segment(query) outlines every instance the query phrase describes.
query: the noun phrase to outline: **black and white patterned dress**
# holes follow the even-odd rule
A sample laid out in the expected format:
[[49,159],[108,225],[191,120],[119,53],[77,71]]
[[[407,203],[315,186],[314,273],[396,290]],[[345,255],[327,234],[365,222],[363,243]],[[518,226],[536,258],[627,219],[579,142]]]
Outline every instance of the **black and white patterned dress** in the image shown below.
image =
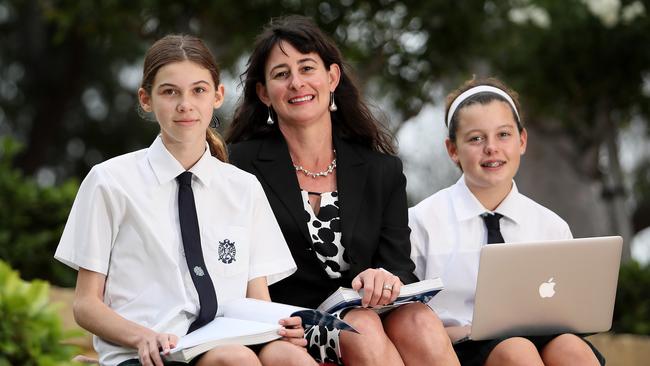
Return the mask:
[[[318,259],[324,266],[326,272],[330,278],[340,278],[343,272],[349,270],[350,266],[346,249],[341,243],[341,231],[338,201],[338,195],[337,191],[320,193],[301,191],[310,235],[314,246],[314,251]],[[308,342],[307,350],[318,362],[329,362],[341,364],[341,358],[339,336],[340,331],[321,326],[313,326],[305,328],[305,337]],[[309,202],[309,195],[320,195],[320,208],[317,216]],[[338,318],[342,318],[341,310],[333,314]]]

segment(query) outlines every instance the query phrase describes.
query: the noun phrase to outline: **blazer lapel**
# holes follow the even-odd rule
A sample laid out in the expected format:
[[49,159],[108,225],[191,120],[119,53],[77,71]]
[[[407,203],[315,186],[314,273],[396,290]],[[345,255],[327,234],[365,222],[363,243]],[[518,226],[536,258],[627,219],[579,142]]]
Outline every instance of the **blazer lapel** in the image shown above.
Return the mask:
[[334,135],[334,145],[337,152],[337,188],[340,202],[339,209],[341,219],[342,239],[342,244],[350,251],[351,238],[359,212],[363,197],[363,193],[367,178],[368,166],[365,160],[356,149],[353,145]]
[[270,139],[265,139],[262,143],[257,159],[252,164],[261,172],[261,178],[267,183],[289,212],[310,246],[312,246],[311,238],[305,220],[304,207],[298,181],[292,165],[287,145],[282,136],[276,136],[276,138]]

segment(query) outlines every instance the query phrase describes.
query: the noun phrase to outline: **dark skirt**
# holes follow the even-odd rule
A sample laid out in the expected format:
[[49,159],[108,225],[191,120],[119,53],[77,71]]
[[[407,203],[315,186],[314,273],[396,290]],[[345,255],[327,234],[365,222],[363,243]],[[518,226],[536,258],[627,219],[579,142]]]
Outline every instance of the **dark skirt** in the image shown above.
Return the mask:
[[[483,366],[489,355],[496,346],[508,338],[502,338],[498,339],[481,341],[467,341],[456,344],[454,348],[462,366]],[[543,349],[548,343],[554,339],[558,335],[551,335],[547,336],[532,336],[522,337],[531,341],[536,347],[539,350]],[[601,353],[587,340],[585,338],[581,337],[593,351],[601,366],[605,366],[605,359]]]
[[[192,359],[189,363],[175,362],[171,362],[163,361],[165,366],[186,366],[190,365],[191,366],[196,364],[200,358],[200,356],[195,357],[197,358]],[[121,362],[118,366],[141,366],[139,359],[132,359]]]

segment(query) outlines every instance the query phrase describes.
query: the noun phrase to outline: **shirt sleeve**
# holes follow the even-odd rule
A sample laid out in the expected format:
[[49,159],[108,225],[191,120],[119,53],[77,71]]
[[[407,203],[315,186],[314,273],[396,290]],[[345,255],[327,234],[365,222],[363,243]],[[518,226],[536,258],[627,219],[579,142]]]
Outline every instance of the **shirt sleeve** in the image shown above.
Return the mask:
[[411,252],[410,256],[415,265],[414,273],[420,281],[424,279],[426,272],[426,247],[427,243],[422,231],[424,230],[419,220],[418,212],[416,208],[410,208],[408,213],[409,215],[409,224],[411,231],[410,237],[411,245]]
[[295,272],[297,268],[292,256],[263,190],[259,182],[255,180],[252,191],[253,199],[251,241],[251,246],[249,280],[266,275],[268,286],[283,279]]
[[566,222],[563,221],[563,225],[560,231],[562,233],[560,234],[562,239],[573,239],[573,236],[569,226]]
[[116,225],[116,216],[119,215],[114,196],[102,176],[101,169],[96,166],[89,173],[80,186],[55,254],[54,258],[75,269],[83,268],[106,275],[108,271],[110,256]]
[[408,209],[406,195],[406,178],[403,173],[401,160],[394,156],[390,169],[387,169],[387,178],[392,179],[392,184],[388,185],[389,190],[385,192],[387,198],[386,205],[383,209],[380,240],[375,258],[374,266],[384,268],[393,274],[399,276],[402,282],[406,284],[417,281],[416,277],[413,273],[414,265],[410,257],[411,245],[409,238],[410,234],[410,230],[408,226]]

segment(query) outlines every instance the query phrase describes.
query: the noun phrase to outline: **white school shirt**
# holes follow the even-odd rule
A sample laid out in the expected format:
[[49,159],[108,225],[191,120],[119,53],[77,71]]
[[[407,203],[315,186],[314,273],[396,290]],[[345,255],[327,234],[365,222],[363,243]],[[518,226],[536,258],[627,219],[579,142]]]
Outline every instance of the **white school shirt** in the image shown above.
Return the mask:
[[[169,152],[159,136],[149,148],[116,157],[93,167],[80,186],[54,258],[76,269],[80,267],[106,275],[104,302],[122,317],[157,331],[183,336],[199,313],[199,299],[185,261],[178,214],[178,184],[175,178],[185,170]],[[225,303],[231,299],[245,297],[248,281],[265,275],[270,284],[288,276],[297,269],[261,186],[254,176],[211,156],[206,146],[206,152],[190,170],[194,174],[192,185],[196,206],[205,263],[214,285],[218,302]],[[137,358],[137,350],[124,348],[94,336],[94,344],[102,365],[116,365],[128,359]]]
[[[463,326],[471,324],[472,320],[479,261],[480,250],[487,242],[487,230],[480,215],[488,211],[471,192],[467,186],[463,175],[455,184],[436,193],[409,209],[409,225],[412,231],[410,237],[412,245],[411,257],[416,266],[415,273],[419,279],[441,277],[445,288],[427,304],[437,313],[445,326]],[[500,221],[500,230],[506,243],[573,238],[568,224],[556,214],[518,192],[516,185],[513,180],[512,190],[494,211],[504,216]]]

